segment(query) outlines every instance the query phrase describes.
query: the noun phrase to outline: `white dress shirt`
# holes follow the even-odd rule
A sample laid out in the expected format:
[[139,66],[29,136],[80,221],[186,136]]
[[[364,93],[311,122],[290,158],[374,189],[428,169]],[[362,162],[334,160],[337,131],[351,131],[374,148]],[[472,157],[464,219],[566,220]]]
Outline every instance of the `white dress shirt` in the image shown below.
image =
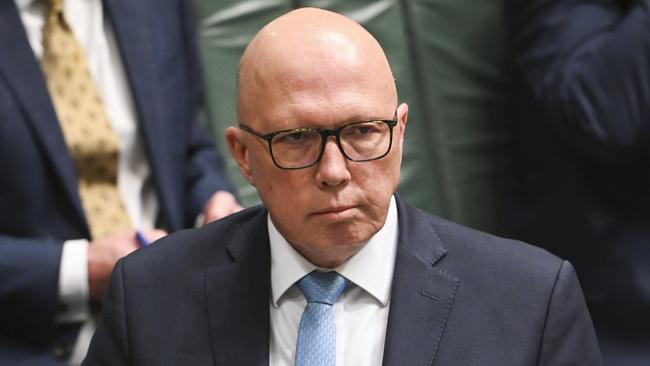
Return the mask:
[[[352,282],[333,307],[336,329],[336,365],[341,366],[381,365],[382,361],[389,309],[391,287],[396,255],[398,228],[398,217],[394,196],[391,200],[385,224],[368,242],[364,247],[347,261],[334,269]],[[298,253],[277,230],[269,216],[268,225],[271,253],[271,278],[272,292],[270,300],[270,366],[294,365],[297,337],[300,320],[307,303],[305,298],[295,283],[305,275],[318,268]]]
[[[154,228],[159,205],[151,179],[150,168],[144,151],[142,137],[138,130],[136,112],[112,26],[104,16],[101,0],[64,0],[64,14],[77,40],[85,52],[87,64],[119,142],[118,180],[118,188],[134,228]],[[66,312],[59,314],[58,320],[62,322],[82,321],[89,319],[87,264],[87,241],[82,239],[66,241],[63,248],[59,281],[59,292],[61,300],[66,306]],[[42,28],[44,24],[45,0],[15,0],[28,40],[36,58],[40,59],[43,53],[42,36]],[[85,348],[81,347],[74,351],[85,354]]]

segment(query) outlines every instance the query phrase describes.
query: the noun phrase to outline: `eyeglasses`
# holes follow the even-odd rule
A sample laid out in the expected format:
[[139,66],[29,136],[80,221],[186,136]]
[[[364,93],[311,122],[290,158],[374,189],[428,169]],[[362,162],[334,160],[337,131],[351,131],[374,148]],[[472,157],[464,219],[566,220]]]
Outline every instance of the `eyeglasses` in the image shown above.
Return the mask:
[[319,162],[323,154],[327,137],[334,136],[341,152],[346,159],[356,162],[362,162],[380,159],[388,154],[392,145],[393,128],[397,125],[397,120],[376,120],[355,122],[331,129],[301,128],[282,130],[264,134],[255,131],[244,124],[240,124],[239,128],[267,141],[272,159],[276,166],[283,169],[300,169],[312,166]]

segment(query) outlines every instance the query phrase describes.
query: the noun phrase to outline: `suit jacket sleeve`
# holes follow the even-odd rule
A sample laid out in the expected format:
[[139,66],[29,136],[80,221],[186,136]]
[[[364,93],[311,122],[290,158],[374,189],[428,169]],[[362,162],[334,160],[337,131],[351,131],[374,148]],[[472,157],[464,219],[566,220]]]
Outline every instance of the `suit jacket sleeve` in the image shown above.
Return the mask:
[[51,240],[43,240],[11,237],[4,235],[0,235],[0,334],[9,334],[29,342],[44,345],[54,333],[54,317],[58,310],[58,277],[62,247],[62,242]]
[[509,36],[515,60],[536,103],[542,107],[545,122],[566,138],[567,144],[576,147],[591,158],[616,163],[647,163],[650,153],[650,47],[649,27],[650,18],[648,1],[638,1],[626,8],[621,0],[506,0],[505,13]]
[[594,330],[577,277],[570,262],[564,261],[558,273],[551,297],[549,302],[546,322],[543,334],[538,365],[602,365],[602,361]]
[[127,336],[127,330],[123,274],[123,258],[116,265],[113,271],[108,291],[103,301],[103,305],[101,317],[96,331],[93,337],[90,347],[83,365],[130,365],[129,347]]
[[226,173],[225,164],[211,140],[211,136],[202,126],[199,117],[203,107],[203,86],[195,34],[194,29],[194,23],[190,7],[192,2],[182,1],[180,3],[182,18],[184,22],[184,27],[188,59],[188,73],[190,81],[190,91],[194,114],[189,135],[187,180],[189,189],[187,203],[189,220],[193,224],[196,216],[202,212],[203,206],[213,193],[219,190],[225,190],[234,194],[235,190],[229,181]]

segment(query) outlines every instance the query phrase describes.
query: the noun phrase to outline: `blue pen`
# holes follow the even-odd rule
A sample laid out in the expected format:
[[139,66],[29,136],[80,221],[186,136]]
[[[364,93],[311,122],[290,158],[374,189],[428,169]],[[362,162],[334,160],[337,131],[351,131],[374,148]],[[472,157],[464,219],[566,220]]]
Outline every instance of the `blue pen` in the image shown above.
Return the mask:
[[136,239],[140,246],[140,247],[144,247],[149,245],[152,242],[139,230],[137,230],[135,236]]

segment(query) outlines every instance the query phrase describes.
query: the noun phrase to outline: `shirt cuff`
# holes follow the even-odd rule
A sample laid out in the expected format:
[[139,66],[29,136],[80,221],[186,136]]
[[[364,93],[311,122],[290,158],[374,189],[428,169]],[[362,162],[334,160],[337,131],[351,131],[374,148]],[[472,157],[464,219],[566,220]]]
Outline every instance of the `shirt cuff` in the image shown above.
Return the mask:
[[194,225],[195,228],[199,228],[199,227],[203,226],[203,223],[205,219],[205,215],[202,213],[196,217],[196,219]]
[[69,240],[64,242],[62,252],[59,276],[59,300],[62,306],[62,310],[56,315],[56,321],[61,323],[82,322],[90,318],[89,300],[89,292],[87,262],[88,256],[88,248],[89,242],[83,238],[78,240]]

